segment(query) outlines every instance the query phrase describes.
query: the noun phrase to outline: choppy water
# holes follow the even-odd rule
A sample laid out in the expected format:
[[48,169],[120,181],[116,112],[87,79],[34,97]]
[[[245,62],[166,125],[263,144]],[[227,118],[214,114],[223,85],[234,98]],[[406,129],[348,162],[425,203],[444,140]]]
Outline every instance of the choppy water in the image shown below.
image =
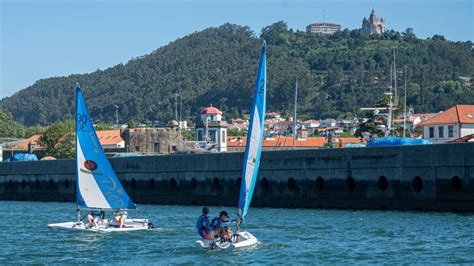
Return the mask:
[[[474,214],[434,213],[382,211],[348,211],[293,209],[252,208],[243,228],[255,235],[261,242],[256,246],[250,249],[218,251],[203,251],[195,248],[195,242],[198,238],[195,228],[196,219],[199,215],[201,207],[145,205],[140,206],[142,213],[136,217],[149,218],[158,228],[152,231],[111,234],[99,234],[57,231],[46,228],[47,223],[70,221],[75,219],[75,203],[19,202],[1,201],[0,206],[1,217],[0,222],[0,264],[11,263],[148,263],[210,263],[227,264],[232,263],[281,264],[298,263],[302,264],[367,263],[386,263],[390,264],[411,263],[474,263]],[[235,213],[236,209],[211,207],[211,215],[217,214],[221,209],[225,209],[230,213]]]

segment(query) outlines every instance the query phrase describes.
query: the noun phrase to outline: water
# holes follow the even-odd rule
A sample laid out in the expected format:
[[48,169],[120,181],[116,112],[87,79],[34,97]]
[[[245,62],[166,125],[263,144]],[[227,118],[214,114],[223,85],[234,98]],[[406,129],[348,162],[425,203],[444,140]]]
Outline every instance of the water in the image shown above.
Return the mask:
[[[49,223],[75,220],[75,203],[34,202],[14,202],[2,201],[0,205],[0,213],[3,214],[0,220],[0,264],[13,263],[29,264],[34,263],[172,263],[210,263],[227,264],[231,263],[280,264],[297,263],[301,264],[368,263],[470,263],[474,263],[474,214],[435,213],[382,211],[350,211],[291,209],[251,208],[244,227],[259,239],[260,243],[255,247],[241,250],[209,251],[198,250],[195,246],[195,241],[199,238],[194,227],[202,207],[145,205],[140,206],[142,213],[136,217],[149,218],[158,228],[152,231],[104,234],[70,232],[50,230],[45,226]],[[211,215],[215,215],[222,209],[226,209],[230,214],[236,212],[235,208],[210,207]]]

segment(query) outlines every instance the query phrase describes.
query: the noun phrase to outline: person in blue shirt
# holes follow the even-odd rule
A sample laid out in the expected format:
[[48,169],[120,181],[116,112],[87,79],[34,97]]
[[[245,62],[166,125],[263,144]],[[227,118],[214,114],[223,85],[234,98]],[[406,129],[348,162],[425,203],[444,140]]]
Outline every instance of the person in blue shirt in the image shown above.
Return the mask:
[[197,222],[197,226],[198,234],[204,239],[205,239],[209,240],[214,238],[214,233],[211,227],[210,228],[210,224],[208,216],[209,212],[209,208],[205,207],[202,210],[202,215],[198,218]]
[[220,237],[224,240],[231,239],[232,235],[232,231],[226,224],[230,223],[227,219],[229,218],[228,214],[226,211],[222,211],[219,213],[219,217],[216,217],[212,220],[211,225],[216,235]]

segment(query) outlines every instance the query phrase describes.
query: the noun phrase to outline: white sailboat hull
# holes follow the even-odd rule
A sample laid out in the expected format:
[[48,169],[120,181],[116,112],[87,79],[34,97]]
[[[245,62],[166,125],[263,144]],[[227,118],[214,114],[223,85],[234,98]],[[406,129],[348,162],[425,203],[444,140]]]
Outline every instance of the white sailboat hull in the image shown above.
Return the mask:
[[235,234],[232,238],[232,242],[228,241],[222,242],[219,240],[200,240],[196,241],[196,245],[200,248],[206,250],[218,250],[249,247],[256,245],[258,241],[252,234],[246,231]]
[[124,226],[125,227],[119,228],[118,223],[114,221],[106,220],[99,221],[95,227],[90,227],[82,222],[83,221],[77,222],[66,222],[62,223],[48,224],[48,228],[54,229],[74,231],[95,232],[124,232],[133,231],[148,230],[152,228],[152,226],[147,219],[130,219],[125,221]]

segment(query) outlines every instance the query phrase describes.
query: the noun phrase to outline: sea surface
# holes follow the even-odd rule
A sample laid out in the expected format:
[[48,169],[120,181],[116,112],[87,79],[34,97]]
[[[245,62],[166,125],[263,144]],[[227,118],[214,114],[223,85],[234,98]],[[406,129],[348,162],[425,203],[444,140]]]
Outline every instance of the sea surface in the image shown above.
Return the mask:
[[[75,203],[0,201],[0,264],[100,263],[113,264],[210,264],[356,264],[379,263],[390,264],[474,264],[474,214],[382,211],[330,210],[251,208],[242,228],[250,232],[258,238],[259,244],[251,248],[236,250],[204,251],[196,247],[195,242],[198,238],[195,227],[196,220],[200,213],[202,206],[178,206],[140,205],[141,213],[135,214],[135,218],[147,218],[157,227],[151,231],[119,233],[87,233],[52,230],[47,228],[47,224],[75,220]],[[236,213],[236,208],[210,206],[211,216],[216,215],[222,210],[227,210],[231,214]]]

